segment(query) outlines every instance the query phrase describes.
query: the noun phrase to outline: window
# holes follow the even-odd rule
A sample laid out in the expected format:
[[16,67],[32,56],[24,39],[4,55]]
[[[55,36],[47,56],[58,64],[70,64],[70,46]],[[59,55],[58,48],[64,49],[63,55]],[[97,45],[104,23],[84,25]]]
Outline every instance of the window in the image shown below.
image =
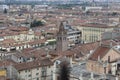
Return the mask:
[[60,40],[62,40],[62,37],[59,37]]
[[39,78],[35,79],[38,80],[39,80]]
[[65,40],[66,40],[66,37],[62,38]]
[[57,80],[60,80],[60,78],[61,77],[57,76]]
[[108,62],[110,62],[110,56],[108,56]]
[[39,70],[39,68],[36,69]]
[[31,71],[29,70],[28,70],[29,72]]
[[45,80],[46,79],[42,77],[41,80]]
[[42,77],[45,77],[47,74],[47,67],[42,67],[41,74]]
[[59,36],[57,39],[59,40]]
[[41,74],[42,72],[41,76],[44,77],[46,76],[46,71],[42,71]]
[[36,73],[36,75],[39,75],[39,73]]
[[30,75],[27,76],[30,77],[31,77],[31,73]]
[[27,72],[27,70],[24,71]]

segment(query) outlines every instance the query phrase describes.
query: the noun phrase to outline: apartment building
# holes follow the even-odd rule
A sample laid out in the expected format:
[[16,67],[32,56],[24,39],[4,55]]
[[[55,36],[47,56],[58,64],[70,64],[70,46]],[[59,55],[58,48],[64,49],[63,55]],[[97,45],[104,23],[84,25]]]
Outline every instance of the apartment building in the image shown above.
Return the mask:
[[73,44],[77,44],[81,42],[81,32],[76,28],[70,25],[66,25],[65,28],[67,31],[68,38],[67,36],[67,38],[69,42],[69,46],[71,46]]
[[2,80],[1,77],[1,76],[6,78],[2,79],[5,80],[51,80],[53,77],[53,63],[50,59],[46,58],[42,59],[37,59],[33,61],[29,62],[19,63],[17,63],[9,59],[10,60],[6,60],[0,61],[0,80]]
[[80,29],[82,33],[82,42],[87,43],[93,42],[100,41],[102,37],[102,33],[110,31],[114,31],[112,30],[118,26],[110,26],[106,24],[92,23],[84,23],[86,24],[81,24],[79,28],[78,26],[79,31]]
[[13,70],[15,73],[11,74],[15,76],[12,77],[18,79],[23,80],[51,80],[52,78],[52,76],[53,72],[52,74],[53,70],[52,72],[53,68],[52,70],[53,63],[54,62],[52,62],[48,59],[45,59],[41,60],[37,60],[30,62],[17,64],[12,66],[14,67]]

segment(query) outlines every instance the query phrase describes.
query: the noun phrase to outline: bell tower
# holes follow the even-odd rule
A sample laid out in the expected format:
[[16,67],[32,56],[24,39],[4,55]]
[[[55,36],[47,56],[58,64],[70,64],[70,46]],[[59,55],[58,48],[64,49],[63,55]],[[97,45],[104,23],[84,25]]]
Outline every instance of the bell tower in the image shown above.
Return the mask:
[[56,49],[58,53],[62,51],[66,51],[68,48],[68,44],[67,35],[67,31],[65,29],[66,22],[64,21],[63,20],[60,24],[58,33],[57,34],[57,38],[56,36],[57,40],[56,38],[57,42],[56,45]]

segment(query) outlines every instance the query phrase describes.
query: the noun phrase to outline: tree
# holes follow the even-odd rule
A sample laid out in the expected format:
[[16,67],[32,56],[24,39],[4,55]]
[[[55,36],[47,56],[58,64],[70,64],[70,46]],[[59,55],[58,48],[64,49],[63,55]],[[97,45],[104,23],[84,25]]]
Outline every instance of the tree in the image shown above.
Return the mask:
[[89,10],[87,11],[86,12],[87,15],[91,13],[90,12]]
[[35,6],[33,3],[31,6],[32,10]]
[[70,68],[67,62],[63,62],[61,65],[60,70],[60,80],[69,80],[70,74]]
[[116,16],[117,14],[117,12],[113,12],[112,15],[112,16]]
[[38,21],[34,20],[30,25],[30,27],[33,27],[44,26],[44,23],[42,21]]
[[7,14],[7,9],[5,8],[3,13],[6,14]]

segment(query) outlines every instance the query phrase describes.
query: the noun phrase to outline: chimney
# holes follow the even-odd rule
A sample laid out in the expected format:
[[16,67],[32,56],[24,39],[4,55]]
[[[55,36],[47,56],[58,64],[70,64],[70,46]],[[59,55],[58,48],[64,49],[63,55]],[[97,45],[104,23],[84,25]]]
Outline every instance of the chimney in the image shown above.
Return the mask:
[[111,41],[110,43],[110,47],[111,49],[113,45]]
[[110,56],[108,56],[108,64],[110,61]]
[[91,71],[91,79],[94,80],[94,75]]
[[100,61],[100,56],[98,56],[98,61]]
[[100,39],[99,46],[103,45],[102,44],[102,41]]

